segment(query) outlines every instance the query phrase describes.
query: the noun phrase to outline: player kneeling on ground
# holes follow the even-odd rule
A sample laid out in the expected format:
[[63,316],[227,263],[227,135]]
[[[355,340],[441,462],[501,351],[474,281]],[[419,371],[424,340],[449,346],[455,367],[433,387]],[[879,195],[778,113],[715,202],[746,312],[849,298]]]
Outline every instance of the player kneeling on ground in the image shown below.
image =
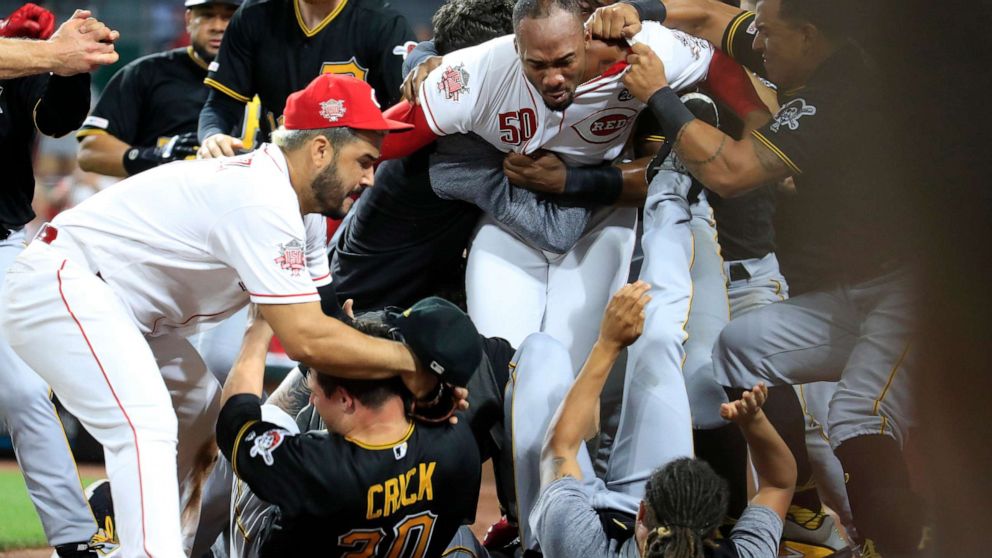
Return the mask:
[[[271,327],[257,315],[248,327],[240,354],[224,387],[224,404],[217,426],[218,444],[239,478],[233,509],[232,556],[306,556],[317,550],[334,555],[363,551],[363,556],[393,556],[405,550],[414,558],[440,555],[463,523],[473,521],[481,477],[480,456],[468,421],[446,420],[468,392],[440,382],[437,399],[449,402],[430,407],[442,411],[430,419],[427,410],[409,406],[413,398],[398,378],[381,379],[370,371],[368,379],[342,379],[314,370],[309,373],[310,400],[328,428],[300,435],[292,418],[272,405],[260,406],[267,347],[273,334]],[[354,327],[374,337],[401,337],[430,368],[455,385],[464,386],[482,359],[481,339],[468,317],[449,302],[430,297],[401,314],[373,314],[359,318]]]
[[[756,386],[739,400],[721,406],[721,417],[737,423],[749,444],[760,487],[728,539],[714,539],[725,514],[728,501],[727,484],[704,462],[690,458],[677,459],[656,470],[648,482],[635,519],[595,508],[596,492],[585,477],[579,456],[581,443],[598,431],[599,396],[612,365],[622,348],[634,342],[643,331],[648,286],[640,282],[622,288],[607,307],[598,342],[577,379],[566,395],[548,431],[541,454],[541,496],[529,518],[544,555],[550,558],[579,556],[594,557],[641,557],[692,558],[706,556],[777,557],[783,519],[792,496],[796,473],[795,462],[789,450],[760,409],[769,393],[763,383]],[[652,424],[649,428],[666,427]]]

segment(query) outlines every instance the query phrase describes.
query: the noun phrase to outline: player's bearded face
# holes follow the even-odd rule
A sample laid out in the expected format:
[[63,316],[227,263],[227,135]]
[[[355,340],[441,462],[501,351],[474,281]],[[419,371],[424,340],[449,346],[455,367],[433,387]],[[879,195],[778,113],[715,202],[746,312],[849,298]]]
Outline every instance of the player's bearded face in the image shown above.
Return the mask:
[[813,69],[810,65],[805,46],[806,41],[800,27],[781,18],[780,14],[781,0],[760,0],[757,4],[756,21],[758,32],[755,37],[753,47],[762,54],[769,79],[784,90],[802,86]]
[[563,111],[574,101],[575,91],[582,80],[585,61],[585,37],[581,23],[574,14],[558,10],[545,18],[523,19],[516,29],[516,43],[525,75],[530,83],[538,90],[545,105],[553,111]]
[[192,47],[201,58],[208,62],[213,60],[218,53],[223,35],[236,8],[235,6],[223,4],[209,4],[190,8],[186,13],[186,23]]
[[350,196],[360,194],[363,187],[359,184],[346,185],[345,181],[340,178],[338,164],[339,158],[336,150],[330,163],[322,169],[314,179],[311,186],[315,199],[322,215],[335,219],[343,219],[354,201]]

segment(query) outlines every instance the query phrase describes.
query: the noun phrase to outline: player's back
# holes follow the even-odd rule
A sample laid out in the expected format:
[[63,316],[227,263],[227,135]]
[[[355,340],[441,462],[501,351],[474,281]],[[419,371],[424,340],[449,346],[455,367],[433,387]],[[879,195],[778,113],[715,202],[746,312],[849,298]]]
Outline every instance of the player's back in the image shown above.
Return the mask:
[[404,556],[414,558],[440,556],[460,525],[473,521],[480,485],[480,459],[477,444],[467,423],[455,425],[429,425],[415,422],[406,436],[392,445],[370,446],[325,431],[302,434],[296,455],[306,467],[301,473],[308,491],[297,498],[284,494],[291,502],[279,502],[282,519],[262,548],[261,556],[383,556]]

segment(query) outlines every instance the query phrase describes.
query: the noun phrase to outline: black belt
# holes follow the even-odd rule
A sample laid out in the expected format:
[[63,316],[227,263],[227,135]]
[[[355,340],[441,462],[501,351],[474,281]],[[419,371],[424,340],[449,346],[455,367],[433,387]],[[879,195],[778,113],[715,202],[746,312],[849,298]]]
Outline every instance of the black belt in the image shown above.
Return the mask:
[[751,276],[744,264],[738,262],[730,263],[729,269],[730,275],[730,280],[733,281],[747,280],[751,279]]

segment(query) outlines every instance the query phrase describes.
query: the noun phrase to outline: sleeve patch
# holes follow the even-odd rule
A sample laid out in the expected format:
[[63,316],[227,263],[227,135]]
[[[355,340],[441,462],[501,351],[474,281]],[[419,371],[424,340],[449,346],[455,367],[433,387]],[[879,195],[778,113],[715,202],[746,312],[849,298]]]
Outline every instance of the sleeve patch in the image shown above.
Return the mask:
[[220,67],[219,63],[216,60],[211,62],[208,66],[208,72],[214,72],[218,71]]
[[793,131],[797,130],[800,125],[800,119],[804,116],[811,116],[816,114],[817,110],[815,106],[807,104],[805,100],[801,98],[796,98],[783,105],[776,115],[774,121],[769,128],[772,132],[778,132],[780,128],[784,126]]
[[86,126],[106,130],[109,126],[109,122],[107,119],[95,116],[89,116],[83,121],[83,126]]
[[260,457],[268,467],[274,464],[273,452],[282,444],[286,437],[291,435],[289,431],[281,428],[274,428],[256,436],[255,432],[249,433],[245,438],[245,442],[254,442],[248,454],[253,458]]
[[464,68],[464,63],[453,67],[449,66],[442,72],[440,80],[437,85],[438,90],[444,94],[446,99],[458,102],[461,95],[466,95],[470,93],[469,86],[470,75]]
[[306,258],[304,246],[299,240],[294,239],[289,242],[280,245],[278,257],[274,259],[274,262],[279,265],[281,269],[290,271],[293,277],[300,276],[301,271],[306,269]]

